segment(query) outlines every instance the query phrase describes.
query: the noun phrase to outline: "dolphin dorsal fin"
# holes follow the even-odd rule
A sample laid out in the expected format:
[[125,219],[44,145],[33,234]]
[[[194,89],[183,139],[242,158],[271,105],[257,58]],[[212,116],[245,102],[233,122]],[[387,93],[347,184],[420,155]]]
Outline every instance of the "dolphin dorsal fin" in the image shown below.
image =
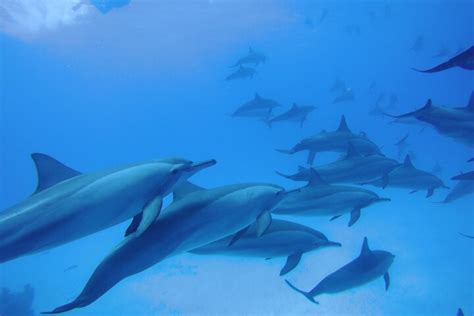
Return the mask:
[[362,256],[370,254],[371,252],[370,247],[369,249],[368,241],[367,237],[364,237],[364,239],[360,254],[360,256]]
[[348,145],[348,147],[345,159],[350,158],[360,157],[362,156],[359,152],[351,142],[349,142]]
[[407,154],[404,161],[404,165],[410,167],[414,167],[409,154]]
[[351,132],[347,125],[346,120],[344,115],[342,115],[341,118],[339,126],[337,130],[337,131],[342,132]]
[[432,100],[430,99],[429,98],[425,104],[422,109],[430,109],[432,106]]
[[474,111],[474,91],[472,91],[470,97],[469,101],[466,107],[468,110],[473,111]]
[[30,156],[33,160],[36,167],[37,174],[38,180],[37,187],[34,193],[35,194],[44,190],[56,184],[79,175],[82,174],[81,173],[67,166],[55,159],[45,154],[39,153],[34,153]]
[[176,188],[174,189],[173,194],[173,201],[177,201],[177,200],[181,199],[187,195],[194,192],[205,190],[204,188],[196,185],[188,181],[185,181]]
[[315,168],[311,167],[309,171],[309,177],[308,186],[327,185],[327,182],[322,179],[319,174],[316,170]]

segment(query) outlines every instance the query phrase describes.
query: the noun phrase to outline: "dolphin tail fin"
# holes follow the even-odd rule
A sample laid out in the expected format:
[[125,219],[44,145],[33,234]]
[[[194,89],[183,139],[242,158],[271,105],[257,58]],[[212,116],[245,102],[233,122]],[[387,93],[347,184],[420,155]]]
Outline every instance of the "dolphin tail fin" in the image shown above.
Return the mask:
[[58,307],[51,311],[47,312],[41,312],[41,314],[54,314],[63,313],[72,310],[76,308],[82,307],[83,305],[79,303],[79,302],[77,299],[69,303]]
[[299,293],[303,295],[310,301],[316,304],[319,304],[319,302],[315,301],[313,297],[309,292],[305,292],[297,288],[287,280],[284,281],[294,290]]
[[454,67],[455,65],[451,64],[453,63],[449,61],[444,63],[443,63],[432,68],[424,70],[421,70],[413,68],[412,69],[418,72],[425,73],[433,73],[442,71]]

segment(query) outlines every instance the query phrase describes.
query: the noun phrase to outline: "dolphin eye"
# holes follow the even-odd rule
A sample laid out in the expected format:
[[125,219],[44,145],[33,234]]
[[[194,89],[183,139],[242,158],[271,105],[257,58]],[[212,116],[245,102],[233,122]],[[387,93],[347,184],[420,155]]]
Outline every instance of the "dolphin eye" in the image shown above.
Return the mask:
[[178,169],[173,169],[171,173],[174,175],[176,175],[178,173]]

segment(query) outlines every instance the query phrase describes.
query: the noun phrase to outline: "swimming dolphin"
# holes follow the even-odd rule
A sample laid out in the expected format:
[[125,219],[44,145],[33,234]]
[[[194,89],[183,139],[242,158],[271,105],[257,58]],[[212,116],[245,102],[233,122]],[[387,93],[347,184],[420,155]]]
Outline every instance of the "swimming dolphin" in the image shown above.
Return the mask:
[[335,92],[344,91],[346,90],[346,86],[345,82],[338,78],[338,80],[337,78],[331,87],[330,87],[329,91],[331,92]]
[[249,67],[239,66],[239,68],[234,72],[228,76],[226,78],[227,81],[238,79],[244,79],[248,78],[252,79],[255,74],[256,74],[256,70],[252,68]]
[[474,46],[471,46],[470,48],[445,62],[427,70],[423,70],[413,69],[419,72],[428,73],[433,73],[443,71],[451,68],[458,67],[468,70],[474,70]]
[[274,209],[273,213],[278,214],[300,216],[332,216],[333,220],[347,213],[350,213],[349,227],[356,223],[361,214],[361,209],[382,201],[391,201],[387,198],[382,198],[372,191],[352,186],[334,185],[329,184],[322,179],[314,168],[310,168],[310,179],[307,186],[291,194],[278,206]]
[[317,285],[313,289],[308,292],[303,291],[297,288],[286,280],[286,283],[293,289],[304,296],[313,303],[319,304],[313,297],[326,293],[329,294],[337,293],[363,285],[383,276],[385,283],[385,289],[388,290],[390,283],[390,279],[388,271],[394,260],[395,256],[389,252],[380,250],[376,250],[372,251],[369,247],[367,239],[365,236],[360,255],[357,258],[333,273],[326,277]]
[[21,202],[0,213],[0,263],[61,245],[113,226],[136,216],[135,222],[139,223],[138,231],[143,232],[160,213],[163,197],[169,193],[175,185],[191,176],[198,171],[215,164],[214,159],[198,163],[182,159],[163,159],[134,164],[105,171],[83,174],[66,166],[45,154],[32,154],[38,176],[38,184],[35,193]]
[[474,181],[474,171],[470,171],[470,172],[463,173],[457,176],[450,178],[453,180],[461,180]]
[[239,59],[232,67],[238,67],[243,66],[247,64],[252,64],[256,66],[257,66],[261,63],[265,63],[267,59],[267,58],[264,54],[257,52],[250,47],[246,56]]
[[354,101],[355,97],[353,92],[351,88],[347,88],[338,96],[332,101],[333,104],[338,103],[353,101]]
[[273,109],[281,106],[281,104],[269,98],[265,98],[256,93],[253,99],[247,102],[242,105],[236,110],[234,112],[231,116],[234,117],[255,117],[263,119],[266,119],[271,116]]
[[412,193],[421,190],[426,190],[427,194],[426,197],[431,197],[433,194],[435,189],[440,188],[444,188],[448,189],[448,187],[444,185],[443,181],[436,176],[428,172],[417,169],[414,167],[411,161],[410,155],[407,155],[404,162],[390,171],[384,174],[381,178],[371,182],[368,184],[384,188],[389,187],[406,188],[412,190]]
[[237,232],[232,241],[237,241],[247,227],[257,221],[257,235],[261,236],[272,222],[270,212],[286,195],[285,190],[278,186],[259,183],[230,185],[212,189],[204,189],[189,183],[185,183],[174,192],[174,202],[167,207],[160,218],[151,224],[149,228],[141,234],[131,234],[111,253],[101,262],[92,275],[80,295],[72,302],[54,309],[51,313],[59,313],[86,306],[94,302],[119,282],[124,279],[145,270],[169,257],[195,249]]
[[408,147],[408,143],[406,142],[407,138],[408,140],[409,134],[408,132],[405,136],[398,140],[395,144],[396,147],[397,145],[398,158],[400,159],[402,156],[406,151]]
[[464,107],[453,107],[437,106],[433,105],[431,99],[426,102],[425,106],[415,111],[400,115],[387,115],[395,119],[394,123],[415,123],[427,125],[432,127],[441,134],[452,138],[469,146],[474,146],[474,90],[471,94],[468,104]]
[[[315,169],[324,181],[331,183],[342,183],[359,184],[376,180],[400,164],[396,161],[379,154],[374,154],[365,156],[359,153],[351,141],[348,146],[346,156],[334,162],[315,167]],[[277,172],[279,175],[295,181],[309,181],[310,175],[309,169],[300,166],[298,173],[291,175],[287,175]]]
[[456,184],[447,195],[443,201],[440,203],[450,203],[463,197],[474,193],[474,181],[460,181],[456,183]]
[[274,117],[265,120],[265,123],[271,128],[274,123],[279,122],[299,122],[302,128],[304,122],[306,121],[307,117],[310,113],[317,108],[313,106],[299,106],[293,103],[293,106],[287,111]]
[[346,153],[349,141],[361,154],[372,154],[379,153],[380,151],[376,144],[375,144],[367,138],[365,134],[355,134],[351,132],[347,125],[344,114],[341,118],[339,126],[337,130],[329,132],[324,130],[313,136],[302,140],[290,149],[286,150],[277,149],[277,151],[287,154],[293,154],[302,151],[308,151],[307,164],[313,164],[316,153],[326,151]]
[[235,243],[229,246],[233,236],[228,236],[219,240],[193,250],[189,252],[196,254],[205,255],[215,254],[222,255],[250,257],[269,258],[287,257],[286,265],[280,270],[280,276],[286,274],[294,269],[300,261],[303,254],[323,247],[336,246],[340,247],[341,243],[329,241],[325,235],[318,231],[303,225],[287,221],[274,219],[266,231],[259,237],[257,237],[255,224]]

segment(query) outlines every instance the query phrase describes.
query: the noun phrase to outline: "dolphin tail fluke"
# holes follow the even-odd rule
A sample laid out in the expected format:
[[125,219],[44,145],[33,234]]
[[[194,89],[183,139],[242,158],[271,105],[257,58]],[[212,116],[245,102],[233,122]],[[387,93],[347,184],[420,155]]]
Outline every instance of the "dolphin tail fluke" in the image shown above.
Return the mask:
[[72,302],[58,307],[51,311],[47,312],[41,312],[41,314],[57,314],[69,311],[76,308],[81,307],[76,300]]
[[284,281],[294,290],[299,293],[303,295],[310,301],[316,304],[319,304],[319,302],[315,301],[313,297],[309,292],[305,292],[297,288],[287,280]]
[[422,70],[417,69],[415,68],[411,68],[414,70],[418,72],[425,73],[433,73],[442,71],[454,67],[454,66],[450,61],[443,63],[430,69]]

